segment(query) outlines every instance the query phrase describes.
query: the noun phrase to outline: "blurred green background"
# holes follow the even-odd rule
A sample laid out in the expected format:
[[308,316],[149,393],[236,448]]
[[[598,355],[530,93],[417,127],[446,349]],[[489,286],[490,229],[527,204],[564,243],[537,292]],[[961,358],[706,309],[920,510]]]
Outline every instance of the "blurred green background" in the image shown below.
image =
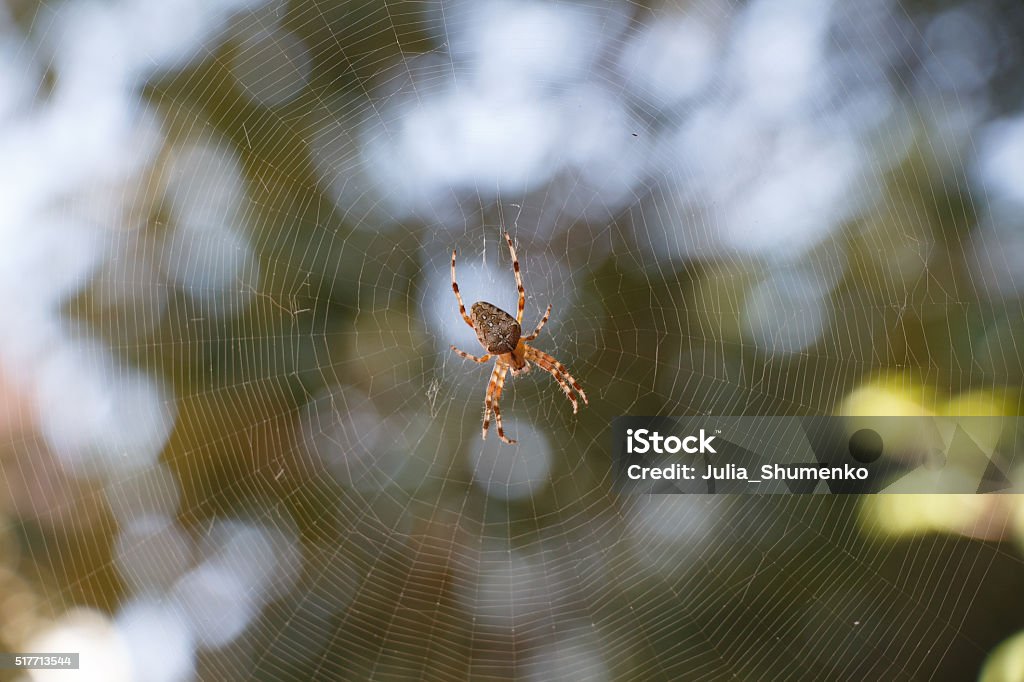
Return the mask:
[[[1024,256],[1024,12],[1018,3],[778,0],[629,3],[181,0],[8,2],[0,7],[0,297],[0,651],[81,651],[79,680],[362,679],[1023,679],[1024,508],[1017,496],[732,497],[674,496],[620,497],[612,491],[610,420],[619,415],[698,414],[1018,415],[1021,406]],[[550,301],[555,312],[536,345],[568,365],[591,401],[574,416],[557,385],[539,370],[507,382],[501,411],[515,447],[479,438],[487,369],[453,356],[448,344],[478,352],[452,297],[447,260],[457,247],[462,295],[513,309],[516,290],[501,232],[515,236],[528,296],[524,326],[531,328]],[[66,679],[59,674],[6,672],[13,679]]]

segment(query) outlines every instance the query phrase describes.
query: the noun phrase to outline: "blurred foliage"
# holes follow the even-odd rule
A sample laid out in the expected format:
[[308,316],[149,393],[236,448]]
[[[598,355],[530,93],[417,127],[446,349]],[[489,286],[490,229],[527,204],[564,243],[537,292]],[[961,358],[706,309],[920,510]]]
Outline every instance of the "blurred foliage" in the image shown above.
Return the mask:
[[[431,263],[483,233],[496,234],[499,219],[479,196],[465,199],[465,230],[445,230],[422,216],[378,224],[335,200],[314,158],[315,137],[326,122],[357,138],[359,118],[339,118],[335,100],[380,104],[381,77],[419,55],[445,55],[435,37],[445,14],[417,2],[280,2],[280,26],[300,37],[313,64],[308,84],[296,98],[271,108],[249,99],[231,69],[244,54],[229,32],[212,40],[200,60],[147,81],[143,98],[157,113],[168,144],[129,204],[141,217],[139,254],[172,239],[175,227],[164,173],[176,148],[202,137],[236,155],[244,178],[243,223],[259,268],[256,287],[240,279],[229,287],[226,308],[159,273],[139,286],[167,296],[159,312],[133,298],[109,305],[96,281],[67,306],[71,318],[104,339],[119,359],[160,379],[173,392],[177,422],[161,457],[181,486],[177,524],[199,542],[215,519],[234,516],[295,525],[306,565],[294,599],[271,600],[241,639],[201,656],[196,674],[203,679],[488,678],[524,673],[522,660],[553,642],[596,637],[610,678],[677,679],[688,675],[849,679],[970,678],[983,668],[984,682],[1020,680],[1024,620],[1012,597],[1024,593],[1020,560],[1024,507],[1015,497],[961,497],[622,499],[611,492],[608,424],[620,414],[1021,414],[1021,299],[984,292],[969,252],[987,201],[963,168],[970,150],[950,147],[925,110],[953,105],[925,87],[929,75],[908,55],[890,75],[917,109],[910,151],[887,172],[878,205],[843,223],[804,257],[820,274],[842,260],[841,276],[826,297],[829,315],[815,343],[789,354],[751,340],[744,301],[771,272],[770,259],[707,257],[653,261],[644,250],[646,219],[632,206],[597,222],[580,219],[539,237],[524,229],[523,263],[549,252],[570,265],[573,303],[550,291],[565,334],[548,342],[586,385],[592,403],[574,418],[552,385],[518,380],[506,401],[547,435],[554,457],[550,482],[527,499],[497,502],[476,486],[465,450],[476,447],[485,374],[459,385],[442,336],[423,322]],[[100,483],[54,474],[31,501],[0,503],[0,594],[0,649],[13,650],[68,607],[88,605],[113,614],[130,595],[112,554],[120,524],[108,512]],[[371,490],[345,485],[303,438],[302,425],[314,397],[342,385],[354,404],[332,406],[339,414],[366,405],[388,421],[385,435],[406,450],[413,472]],[[1019,40],[1004,41],[981,101],[984,121],[1022,109],[1024,61]],[[904,2],[896,12],[913,32],[938,13],[961,6],[979,12],[1011,38],[1024,32],[1024,11],[1014,2]],[[27,487],[38,474],[20,464],[37,437],[11,428],[0,463],[8,488]],[[488,622],[488,588],[509,598],[512,628]],[[27,34],[47,4],[13,3],[12,12]],[[678,9],[666,4],[632,10],[638,24]],[[710,225],[678,208],[681,230],[699,232]],[[61,467],[43,453],[38,470]]]

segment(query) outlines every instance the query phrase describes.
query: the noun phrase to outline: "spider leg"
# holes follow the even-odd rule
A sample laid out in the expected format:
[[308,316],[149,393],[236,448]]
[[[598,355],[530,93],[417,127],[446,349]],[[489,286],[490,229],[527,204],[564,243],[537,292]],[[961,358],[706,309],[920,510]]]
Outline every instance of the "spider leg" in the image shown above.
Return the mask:
[[451,263],[451,273],[452,287],[459,305],[459,311],[465,323],[475,330],[475,327],[472,321],[467,314],[465,306],[462,299],[456,279],[456,251],[453,249]]
[[508,444],[515,444],[517,441],[508,437],[504,434],[499,404],[500,399],[506,376],[507,366],[503,365],[501,370],[497,378],[497,384],[492,401],[492,407],[494,414],[498,435],[501,440]]
[[490,416],[493,409],[492,405],[493,401],[493,396],[497,382],[497,378],[504,364],[500,360],[496,362],[491,374],[486,391],[485,398],[485,410],[482,428],[482,439],[486,440],[487,435],[490,423]]
[[550,304],[549,304],[545,313],[538,325],[532,334],[521,339],[525,342],[534,340],[539,334],[541,330],[547,322],[549,318],[552,309]]
[[486,354],[480,357],[475,356],[461,350],[452,344],[449,348],[462,357],[473,361],[479,363],[485,363],[491,358],[490,354]]
[[569,400],[572,405],[574,415],[578,412],[578,401],[572,390],[555,368],[545,362],[534,358],[530,358],[540,367],[552,375]]
[[520,270],[520,266],[513,244],[512,239],[506,230],[505,236],[511,255],[513,268],[519,295],[516,321],[521,324],[525,305],[525,290],[523,286]]
[[585,404],[589,405],[586,395],[582,388],[563,365],[553,357],[533,347],[527,347],[526,358],[533,361],[558,380],[563,389],[566,393],[573,405],[575,414],[577,407],[577,401],[568,388],[569,383],[573,387],[583,400]]

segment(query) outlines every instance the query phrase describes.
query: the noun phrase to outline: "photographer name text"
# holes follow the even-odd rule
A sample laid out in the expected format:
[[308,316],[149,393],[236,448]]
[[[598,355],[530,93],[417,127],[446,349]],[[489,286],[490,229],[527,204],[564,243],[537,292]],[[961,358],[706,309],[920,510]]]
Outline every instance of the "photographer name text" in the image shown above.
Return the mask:
[[758,467],[756,477],[751,475],[747,467],[730,464],[717,466],[709,465],[702,467],[685,464],[673,464],[668,466],[656,467],[633,464],[628,467],[626,473],[630,480],[699,480],[746,481],[753,483],[776,480],[867,480],[869,475],[867,468],[848,465],[836,466],[765,464]]
[[[764,464],[754,468],[753,472],[745,466],[729,463],[714,465],[708,462],[701,466],[695,464],[676,463],[665,466],[647,466],[640,464],[630,464],[625,471],[629,480],[667,480],[746,481],[753,483],[780,480],[834,480],[863,481],[869,478],[868,468],[848,464],[832,466],[813,464]],[[701,428],[697,434],[684,437],[670,436],[666,437],[657,432],[644,429],[627,429],[626,452],[630,454],[717,454],[714,443],[715,437]]]

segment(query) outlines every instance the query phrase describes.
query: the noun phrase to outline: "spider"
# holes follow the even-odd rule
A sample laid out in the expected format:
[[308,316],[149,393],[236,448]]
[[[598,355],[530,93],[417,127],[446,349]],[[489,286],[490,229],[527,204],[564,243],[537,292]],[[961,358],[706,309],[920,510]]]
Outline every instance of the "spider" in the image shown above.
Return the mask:
[[513,376],[529,371],[531,361],[553,376],[571,403],[575,415],[578,410],[578,401],[572,390],[577,392],[585,404],[589,404],[585,393],[564,365],[551,356],[527,344],[537,338],[549,318],[552,309],[550,304],[533,333],[523,337],[521,326],[525,303],[525,293],[520,272],[520,265],[510,236],[506,231],[504,235],[511,255],[513,269],[518,290],[518,310],[515,318],[491,303],[480,301],[471,305],[471,315],[467,314],[456,279],[456,250],[452,252],[451,268],[452,286],[462,318],[476,333],[478,340],[487,352],[479,358],[451,345],[451,350],[464,358],[483,364],[494,355],[495,363],[485,394],[485,409],[481,436],[486,439],[490,423],[490,416],[493,412],[499,438],[507,444],[516,444],[504,434],[499,404],[507,372],[511,370]]

